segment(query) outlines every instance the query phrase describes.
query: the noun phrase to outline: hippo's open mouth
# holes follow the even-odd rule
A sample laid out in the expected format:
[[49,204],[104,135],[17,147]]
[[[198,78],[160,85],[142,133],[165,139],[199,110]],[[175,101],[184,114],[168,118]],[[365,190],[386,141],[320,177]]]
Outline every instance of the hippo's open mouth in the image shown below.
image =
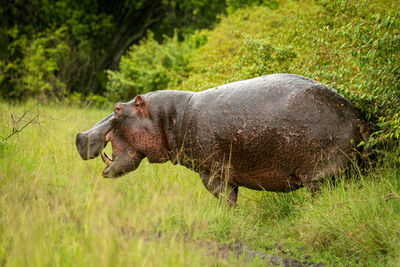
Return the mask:
[[[103,161],[107,166],[104,170],[103,172],[109,167],[112,165],[113,161],[114,161],[112,157],[111,157],[104,151],[103,150],[100,154]],[[111,139],[113,136],[112,131],[111,131],[107,133],[106,136],[104,148],[106,147],[108,143]]]
[[105,151],[101,151],[100,154],[101,157],[106,166],[102,173],[102,176],[108,178],[112,178],[121,176],[124,173],[115,173],[117,172],[111,170],[116,170],[115,166],[113,165],[118,165],[117,157],[115,152],[116,148],[120,148],[120,146],[118,141],[115,137],[112,130],[106,134],[104,147],[105,149],[107,145],[110,141],[113,151],[111,158]]
[[114,135],[112,130],[106,133],[104,149],[110,141],[113,151],[111,158],[105,151],[101,151],[100,155],[103,161],[106,165],[106,166],[102,173],[103,177],[111,178],[113,177],[117,177],[123,174],[124,173],[122,173],[118,175],[110,176],[111,172],[111,170],[116,168],[113,168],[113,164],[118,164],[116,153],[114,151],[119,147],[118,142]]
[[101,175],[106,178],[116,178],[121,176],[136,169],[141,161],[145,156],[137,151],[134,151],[130,145],[126,143],[123,139],[118,136],[114,134],[113,129],[106,134],[104,149],[110,141],[112,148],[112,154],[111,158],[104,150],[100,154],[102,159],[106,166]]

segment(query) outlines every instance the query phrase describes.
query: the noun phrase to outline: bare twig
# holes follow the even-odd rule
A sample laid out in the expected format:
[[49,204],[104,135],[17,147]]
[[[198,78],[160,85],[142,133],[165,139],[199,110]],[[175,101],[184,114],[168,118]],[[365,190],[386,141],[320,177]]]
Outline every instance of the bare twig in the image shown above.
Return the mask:
[[[400,195],[399,195],[395,193],[390,193],[385,195],[378,201],[384,202],[382,201],[387,201],[393,199],[399,199],[400,197]],[[333,204],[335,205],[339,205],[350,202],[366,202],[369,200],[345,200],[347,201],[337,202]]]
[[335,207],[337,205],[341,205],[345,203],[354,202],[367,202],[367,200],[345,200],[347,201],[343,201],[334,203]]
[[386,201],[392,199],[396,199],[400,198],[400,195],[399,195],[395,193],[390,193],[388,194],[383,196],[381,200],[379,201]]
[[39,116],[39,110],[37,110],[37,112],[33,118],[32,118],[26,123],[21,127],[19,127],[19,125],[24,117],[36,107],[38,107],[39,103],[38,103],[33,106],[33,107],[29,109],[24,111],[24,113],[18,118],[12,113],[11,112],[11,117],[13,125],[12,131],[8,136],[4,137],[2,137],[3,141],[4,141],[10,138],[14,135],[18,133],[23,131],[27,126],[37,120]]

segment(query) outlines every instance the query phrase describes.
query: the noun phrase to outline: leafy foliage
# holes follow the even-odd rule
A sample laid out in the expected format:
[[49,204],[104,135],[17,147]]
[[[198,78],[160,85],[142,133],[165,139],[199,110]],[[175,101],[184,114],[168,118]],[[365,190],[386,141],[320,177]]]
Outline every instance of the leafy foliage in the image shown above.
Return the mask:
[[[175,29],[181,37],[183,33],[192,32],[196,29],[209,26],[216,20],[217,14],[225,11],[225,1],[197,0],[174,1],[152,0],[145,0],[135,1],[131,0],[105,1],[84,0],[38,1],[17,0],[11,1],[0,8],[0,19],[5,22],[0,26],[0,30],[6,34],[0,36],[0,77],[1,97],[19,99],[25,96],[35,96],[39,92],[46,92],[46,96],[69,94],[76,91],[86,96],[91,93],[100,94],[105,92],[106,77],[105,69],[116,69],[122,55],[132,43],[137,43],[146,33],[147,29],[152,29],[156,34],[155,39],[162,40],[164,34],[172,36]],[[24,79],[27,72],[35,87],[42,89],[31,89]],[[34,56],[35,66],[25,66],[33,60]],[[25,68],[30,70],[20,70]]]
[[238,9],[247,7],[252,6],[264,6],[274,9],[278,8],[279,4],[280,1],[274,0],[229,0],[227,1],[228,7],[228,12],[231,13]]
[[[13,91],[8,87],[1,87],[0,94],[4,96],[8,96],[21,99],[27,96],[38,95],[51,95],[55,97],[63,97],[65,90],[65,84],[56,73],[60,71],[60,67],[63,63],[69,50],[68,46],[63,40],[65,36],[65,28],[61,28],[56,31],[38,34],[31,41],[24,35],[14,41],[10,46],[11,53],[15,53],[22,52],[25,56],[14,61],[4,62],[0,61],[0,84],[5,81],[12,85]],[[14,36],[18,36],[18,27],[8,30],[9,35]]]
[[133,45],[129,50],[126,55],[122,57],[119,67],[119,71],[107,71],[109,77],[107,85],[108,96],[113,100],[117,101],[122,99],[127,100],[131,99],[138,93],[142,93],[176,87],[185,79],[190,69],[189,64],[196,48],[203,42],[204,37],[200,34],[194,35],[189,39],[184,42],[179,42],[176,34],[173,38],[165,38],[163,45],[154,40],[154,36],[150,31],[148,36],[137,45]]
[[[398,139],[400,133],[399,129],[398,118],[400,114],[400,13],[396,8],[400,3],[399,1],[383,1],[361,2],[355,3],[351,1],[321,1],[326,20],[319,24],[326,30],[326,37],[335,41],[336,54],[343,53],[347,57],[342,57],[343,66],[328,74],[320,72],[325,81],[333,80],[333,84],[349,98],[356,103],[367,118],[375,122],[380,129],[377,133],[385,133],[376,137],[388,140]],[[327,66],[333,69],[337,64],[328,63]],[[335,82],[337,78],[344,78],[344,82]],[[372,143],[376,143],[378,140],[371,138]],[[342,42],[340,48],[338,41]]]

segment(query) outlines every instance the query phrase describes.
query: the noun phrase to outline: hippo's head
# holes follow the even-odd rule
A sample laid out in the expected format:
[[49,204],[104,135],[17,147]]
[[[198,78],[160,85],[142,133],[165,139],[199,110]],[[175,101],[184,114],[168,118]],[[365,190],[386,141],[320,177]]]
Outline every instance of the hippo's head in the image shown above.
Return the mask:
[[[142,159],[147,157],[149,162],[156,163],[164,162],[168,160],[168,155],[158,119],[153,119],[149,111],[149,103],[139,95],[133,100],[126,103],[117,103],[114,109],[114,113],[102,120],[89,130],[78,134],[76,138],[76,146],[82,158],[86,160],[96,157],[101,154],[103,160],[107,166],[102,173],[103,177],[110,178],[114,178],[135,170],[139,165]],[[109,141],[111,144],[113,152],[111,157],[102,151]]]

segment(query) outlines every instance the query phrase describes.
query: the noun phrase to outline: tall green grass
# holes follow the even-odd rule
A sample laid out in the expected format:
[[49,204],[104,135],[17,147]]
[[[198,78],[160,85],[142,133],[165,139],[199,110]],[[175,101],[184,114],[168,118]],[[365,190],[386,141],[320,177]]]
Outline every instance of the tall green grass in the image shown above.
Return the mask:
[[[249,248],[285,257],[324,263],[333,266],[355,265],[367,266],[400,266],[400,199],[388,199],[400,193],[399,161],[392,152],[382,156],[382,161],[372,173],[360,175],[355,172],[345,177],[338,177],[339,181],[335,187],[327,183],[320,194],[315,197],[303,189],[290,193],[259,192],[240,188],[238,206],[229,212],[203,187],[197,174],[183,167],[170,164],[149,164],[144,160],[136,171],[119,179],[109,180],[101,178],[100,174],[104,166],[100,158],[88,161],[81,160],[75,148],[74,141],[76,133],[87,129],[109,112],[100,110],[40,105],[39,121],[26,127],[23,131],[2,142],[0,148],[0,265],[5,266],[113,266],[117,265],[162,266],[209,266],[214,265],[261,266],[266,263],[261,259],[242,255],[237,257],[232,253],[219,249],[220,244],[242,244]],[[7,136],[12,128],[10,113],[21,116],[24,106],[0,103],[0,136]]]
[[[118,180],[106,180],[100,177],[100,173],[104,165],[99,158],[88,162],[82,161],[76,151],[74,141],[76,133],[88,128],[108,113],[95,110],[80,110],[67,107],[41,106],[39,121],[26,127],[22,132],[1,143],[0,168],[0,264],[7,266],[98,266],[131,265],[153,266],[166,265],[170,266],[190,264],[194,266],[201,266],[222,263],[234,263],[239,260],[233,257],[219,257],[212,248],[201,246],[195,237],[196,229],[205,227],[208,214],[212,214],[211,218],[226,216],[223,209],[216,204],[214,199],[205,192],[195,174],[183,168],[172,168],[171,164],[149,166],[145,161],[137,172]],[[7,136],[12,128],[10,113],[16,114],[17,117],[23,113],[23,107],[0,103],[0,136]],[[214,257],[206,257],[210,252],[214,253]]]

